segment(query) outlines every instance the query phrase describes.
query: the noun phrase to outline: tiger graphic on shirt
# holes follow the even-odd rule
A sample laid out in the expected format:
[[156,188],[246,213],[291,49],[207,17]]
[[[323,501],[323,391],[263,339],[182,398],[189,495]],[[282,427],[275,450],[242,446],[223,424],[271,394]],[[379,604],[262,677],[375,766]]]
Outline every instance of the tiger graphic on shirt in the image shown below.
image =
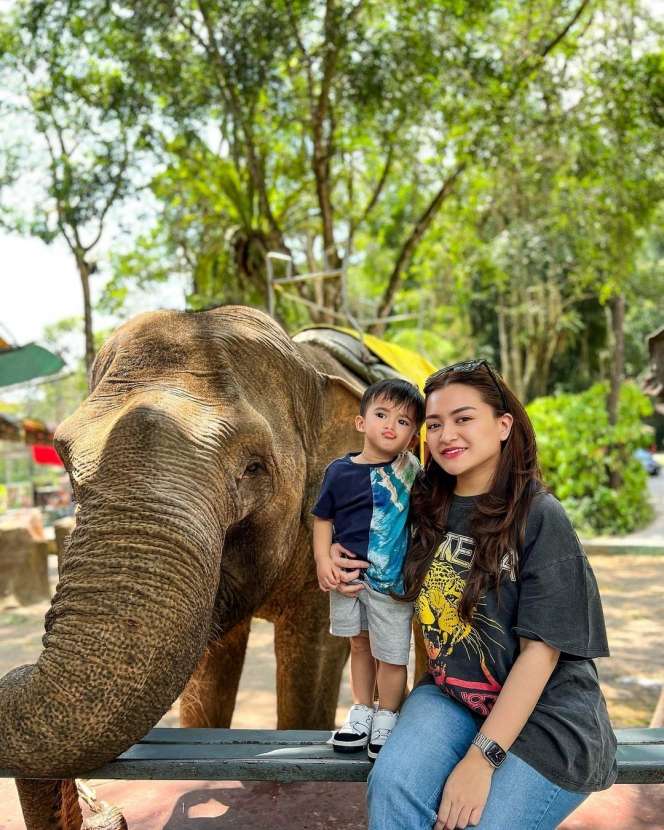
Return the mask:
[[[415,604],[415,612],[421,624],[429,663],[429,671],[436,684],[442,687],[448,694],[483,716],[488,715],[502,687],[491,674],[486,660],[490,654],[487,638],[498,648],[504,647],[490,634],[502,632],[501,626],[482,612],[484,603],[481,599],[470,623],[459,617],[458,608],[465,585],[464,573],[468,573],[476,545],[471,537],[448,532],[436,552]],[[478,656],[485,681],[472,681],[452,677],[448,674],[446,657],[459,648],[463,648],[469,656],[471,652]],[[513,582],[516,578],[512,557],[504,557],[501,567]]]

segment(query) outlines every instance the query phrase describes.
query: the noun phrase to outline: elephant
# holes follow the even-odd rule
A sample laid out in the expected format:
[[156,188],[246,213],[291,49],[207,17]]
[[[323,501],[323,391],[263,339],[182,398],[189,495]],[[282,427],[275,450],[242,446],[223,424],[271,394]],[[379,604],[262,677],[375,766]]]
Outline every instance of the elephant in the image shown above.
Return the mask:
[[91,392],[75,413],[58,427],[54,441],[69,474],[77,504],[76,524],[62,558],[59,583],[46,616],[42,652],[36,664],[17,668],[0,680],[0,768],[57,781],[16,780],[28,829],[80,827],[81,821],[73,776],[100,766],[142,738],[181,694],[181,723],[185,726],[229,726],[253,615],[274,622],[279,728],[331,729],[348,644],[328,634],[327,596],[318,589],[311,550],[310,512],[326,466],[332,459],[360,446],[353,422],[364,385],[319,346],[295,343],[266,313],[244,306],[226,306],[203,311],[158,311],[143,313],[121,326],[97,353],[91,376]]

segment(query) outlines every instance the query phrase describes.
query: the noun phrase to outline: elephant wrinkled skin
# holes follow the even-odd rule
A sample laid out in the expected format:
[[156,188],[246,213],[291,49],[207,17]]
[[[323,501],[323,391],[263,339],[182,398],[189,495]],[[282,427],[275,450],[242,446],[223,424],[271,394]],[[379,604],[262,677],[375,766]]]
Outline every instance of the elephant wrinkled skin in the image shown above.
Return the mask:
[[229,726],[252,615],[274,622],[279,728],[331,728],[347,646],[328,634],[327,596],[318,590],[311,553],[309,512],[328,461],[358,445],[353,422],[362,388],[338,363],[313,346],[297,345],[264,313],[245,307],[224,307],[204,312],[151,312],[137,317],[119,328],[96,356],[90,396],[56,432],[56,445],[68,469],[78,506],[76,525],[61,564],[60,580],[45,622],[44,649],[36,665],[19,667],[0,680],[0,766],[21,774],[62,779],[52,784],[22,781],[19,790],[28,828],[80,827],[80,816],[70,776],[101,765],[143,737],[182,692],[181,721],[186,726]]

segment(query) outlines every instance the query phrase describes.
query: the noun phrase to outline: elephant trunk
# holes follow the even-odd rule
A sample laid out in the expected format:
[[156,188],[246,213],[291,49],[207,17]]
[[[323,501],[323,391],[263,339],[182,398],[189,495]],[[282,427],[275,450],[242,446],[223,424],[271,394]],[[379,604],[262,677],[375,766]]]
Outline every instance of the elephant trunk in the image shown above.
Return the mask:
[[153,509],[141,509],[141,496],[134,493],[130,505],[107,498],[88,512],[81,508],[63,564],[60,582],[47,615],[43,651],[35,665],[18,667],[0,680],[0,768],[9,769],[22,777],[67,778],[102,765],[141,738],[159,719],[179,694],[205,649],[217,586],[224,529],[214,522],[211,504],[192,518],[191,508],[176,504],[156,516]]

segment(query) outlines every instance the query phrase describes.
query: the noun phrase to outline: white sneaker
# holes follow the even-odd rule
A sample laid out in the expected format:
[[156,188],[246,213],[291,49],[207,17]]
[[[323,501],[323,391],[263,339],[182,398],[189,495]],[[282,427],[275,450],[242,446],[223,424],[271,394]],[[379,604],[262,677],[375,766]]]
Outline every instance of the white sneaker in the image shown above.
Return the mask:
[[331,740],[335,752],[352,752],[366,748],[372,731],[372,723],[374,716],[374,709],[361,704],[354,704],[349,710],[346,720],[341,728],[335,732]]
[[378,754],[391,734],[395,726],[399,716],[397,712],[384,709],[378,709],[374,715],[370,739],[367,752],[369,759],[375,760]]

